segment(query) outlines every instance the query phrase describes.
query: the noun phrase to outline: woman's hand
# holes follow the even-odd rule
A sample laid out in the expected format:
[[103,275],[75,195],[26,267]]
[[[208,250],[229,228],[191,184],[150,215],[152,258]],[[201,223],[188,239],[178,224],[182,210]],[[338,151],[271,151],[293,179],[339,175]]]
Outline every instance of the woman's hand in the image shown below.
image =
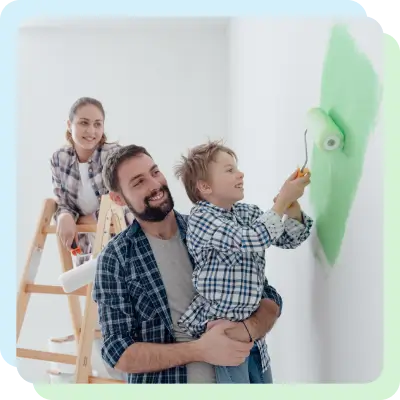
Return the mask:
[[66,213],[62,213],[59,217],[57,223],[57,227],[56,232],[62,243],[70,251],[73,240],[75,239],[76,243],[78,243],[78,240],[76,228],[76,224],[71,214]]

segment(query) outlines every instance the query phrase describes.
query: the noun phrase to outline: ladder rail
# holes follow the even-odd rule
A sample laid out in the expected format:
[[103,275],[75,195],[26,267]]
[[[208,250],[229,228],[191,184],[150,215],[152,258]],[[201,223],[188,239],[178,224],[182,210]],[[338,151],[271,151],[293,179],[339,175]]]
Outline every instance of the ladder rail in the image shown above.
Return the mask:
[[[82,329],[82,333],[79,344],[78,356],[77,360],[75,378],[76,383],[90,383],[90,377],[92,374],[91,368],[92,340],[93,331],[95,327],[97,314],[97,305],[93,300],[91,295],[93,283],[87,284],[87,294]],[[107,195],[103,198],[99,213],[96,237],[93,252],[94,259],[98,255],[110,239],[111,229],[111,225],[114,229],[114,232],[120,232],[126,228],[125,218],[121,208],[116,206]]]
[[[39,350],[20,348],[16,347],[16,357],[73,365],[76,365],[75,383],[122,384],[127,382],[121,380],[97,377],[93,376],[91,362],[93,340],[102,338],[101,332],[96,328],[97,306],[91,297],[92,283],[67,294],[60,285],[44,285],[35,283],[42,255],[48,234],[56,234],[56,225],[50,225],[57,208],[57,204],[54,199],[45,199],[37,224],[33,241],[30,248],[17,294],[17,331],[16,340],[17,346],[25,318],[31,294],[63,295],[67,296],[74,333],[73,337],[76,342],[76,355],[57,353]],[[126,228],[125,218],[121,207],[113,203],[108,195],[103,195],[101,201],[97,224],[77,224],[78,233],[96,233],[93,251],[94,258],[98,255],[110,239],[112,233],[118,233]],[[62,272],[66,272],[73,268],[72,255],[65,247],[57,236],[57,242],[62,268]],[[86,297],[84,316],[82,313],[78,297]],[[65,338],[53,340],[62,342]]]

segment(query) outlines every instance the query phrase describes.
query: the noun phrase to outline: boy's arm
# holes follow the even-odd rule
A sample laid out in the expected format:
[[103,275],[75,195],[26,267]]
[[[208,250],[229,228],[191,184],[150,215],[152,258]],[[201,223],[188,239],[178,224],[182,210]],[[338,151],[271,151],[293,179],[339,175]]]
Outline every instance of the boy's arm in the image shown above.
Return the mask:
[[[304,242],[310,235],[313,222],[313,220],[302,210],[298,204],[298,213],[291,218],[287,218],[283,223],[283,234],[273,241],[272,245],[282,248],[289,249],[294,249]],[[251,224],[264,213],[258,206],[250,204],[239,203],[235,206],[238,213],[245,224]]]
[[305,212],[300,210],[300,216],[297,218],[287,218],[284,222],[284,233],[275,241],[274,245],[281,248],[288,249],[294,249],[301,245],[305,240],[307,240],[311,233],[311,229],[313,225],[313,221]]
[[262,252],[276,241],[284,233],[284,226],[280,216],[272,210],[263,213],[253,220],[251,224],[243,226],[230,219],[217,216],[207,210],[199,209],[190,216],[190,223],[188,229],[191,238],[190,245],[190,249],[196,249],[196,252],[211,249],[223,252]]

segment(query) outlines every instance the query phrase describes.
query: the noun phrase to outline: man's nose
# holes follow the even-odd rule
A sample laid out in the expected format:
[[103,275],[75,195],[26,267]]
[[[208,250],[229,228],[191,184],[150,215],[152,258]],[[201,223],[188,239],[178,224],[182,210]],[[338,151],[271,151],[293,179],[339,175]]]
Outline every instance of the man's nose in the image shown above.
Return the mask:
[[160,183],[156,178],[152,177],[150,183],[150,190],[151,192],[156,190],[160,189],[162,185]]

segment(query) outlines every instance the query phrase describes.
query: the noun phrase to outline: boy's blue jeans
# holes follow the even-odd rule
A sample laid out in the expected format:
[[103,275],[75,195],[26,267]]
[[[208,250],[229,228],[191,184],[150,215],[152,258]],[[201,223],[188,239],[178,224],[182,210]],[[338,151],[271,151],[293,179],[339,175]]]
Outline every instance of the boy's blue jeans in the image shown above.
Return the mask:
[[251,383],[260,384],[272,384],[272,375],[270,367],[263,373],[262,371],[261,358],[257,345],[254,345],[244,363],[235,367],[231,367],[217,366],[215,367],[217,383],[226,383],[230,384],[241,383],[247,384]]

